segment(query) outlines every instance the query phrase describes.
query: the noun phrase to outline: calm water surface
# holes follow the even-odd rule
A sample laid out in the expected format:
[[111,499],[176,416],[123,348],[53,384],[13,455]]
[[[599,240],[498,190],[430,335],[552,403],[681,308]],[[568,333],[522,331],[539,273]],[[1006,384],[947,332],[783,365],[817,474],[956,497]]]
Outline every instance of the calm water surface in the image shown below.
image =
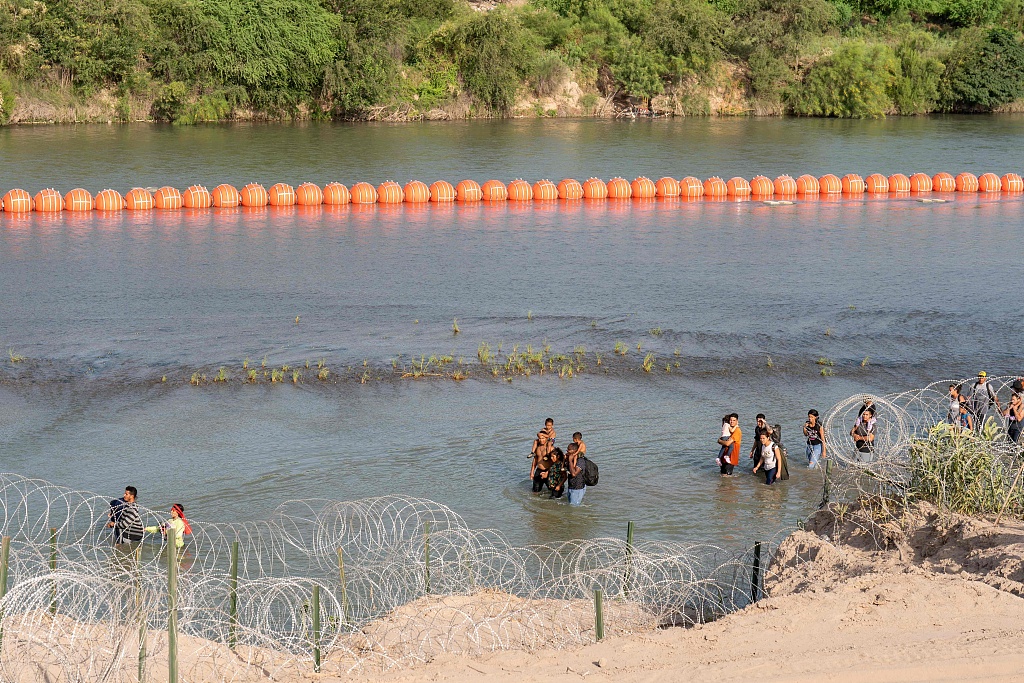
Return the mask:
[[[0,217],[0,344],[28,358],[0,373],[0,469],[115,495],[130,480],[150,506],[180,500],[198,519],[235,520],[264,517],[283,500],[402,494],[445,502],[475,527],[498,527],[518,544],[621,534],[631,518],[645,537],[738,544],[793,524],[820,498],[821,476],[800,469],[799,425],[808,408],[823,410],[852,393],[898,391],[951,375],[1021,372],[1023,200],[952,197],[948,204],[853,199],[771,207],[754,202],[390,208]],[[1024,117],[947,118],[875,121],[533,121],[382,125],[40,127],[0,129],[0,186],[86,188],[288,181],[537,178],[829,172],[1020,171]],[[553,354],[586,348],[585,373],[570,380],[550,375],[499,381],[473,367],[468,381],[394,379],[391,361],[446,353],[474,364],[480,341],[503,349],[550,344]],[[529,441],[547,416],[554,417],[562,445],[574,429],[582,430],[603,477],[580,511],[530,494],[527,480]],[[749,475],[721,481],[712,463],[722,413],[739,411],[749,447],[754,412],[783,424],[794,476],[770,489]],[[242,362],[260,363],[298,366],[307,374],[300,385],[242,385]],[[222,365],[233,375],[227,385],[188,386],[192,372],[214,373]],[[303,364],[323,358],[340,380],[315,383]],[[657,359],[651,374],[639,369],[648,351]],[[822,358],[833,360],[834,377],[820,376]],[[611,353],[617,341],[630,348],[624,359]]]

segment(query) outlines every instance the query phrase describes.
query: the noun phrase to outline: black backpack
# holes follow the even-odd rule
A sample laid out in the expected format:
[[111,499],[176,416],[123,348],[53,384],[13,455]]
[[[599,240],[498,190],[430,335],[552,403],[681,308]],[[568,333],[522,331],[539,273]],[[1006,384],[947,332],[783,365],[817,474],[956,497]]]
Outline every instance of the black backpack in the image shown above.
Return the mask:
[[584,484],[589,487],[598,485],[599,475],[598,466],[591,459],[584,457],[583,470]]

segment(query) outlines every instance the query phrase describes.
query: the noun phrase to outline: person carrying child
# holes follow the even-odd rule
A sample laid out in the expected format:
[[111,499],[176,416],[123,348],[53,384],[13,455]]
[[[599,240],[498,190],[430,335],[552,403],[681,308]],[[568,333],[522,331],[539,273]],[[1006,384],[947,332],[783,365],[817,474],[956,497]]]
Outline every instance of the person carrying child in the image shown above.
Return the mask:
[[730,446],[728,442],[732,436],[734,428],[730,423],[730,415],[725,415],[722,419],[722,429],[721,436],[717,442],[720,446],[718,454],[715,461],[717,467],[723,466],[723,460],[729,452]]
[[[543,429],[538,432],[533,444],[530,456],[531,457],[530,478],[535,479],[536,473],[539,466],[543,463],[545,471],[550,463],[550,454],[554,447],[554,441],[556,434],[554,428],[554,422],[552,418],[547,418]],[[536,482],[534,492],[539,492],[540,489],[536,487]]]

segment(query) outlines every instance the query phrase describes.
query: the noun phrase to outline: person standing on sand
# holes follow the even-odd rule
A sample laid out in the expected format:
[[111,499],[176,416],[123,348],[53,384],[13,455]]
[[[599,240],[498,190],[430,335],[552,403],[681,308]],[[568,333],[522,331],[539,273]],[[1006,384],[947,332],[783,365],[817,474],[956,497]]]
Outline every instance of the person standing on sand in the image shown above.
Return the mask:
[[579,462],[579,454],[577,445],[574,443],[567,446],[568,472],[569,476],[568,483],[568,501],[571,506],[581,506],[586,489],[583,464]]
[[143,526],[137,502],[137,489],[133,486],[127,486],[121,504],[116,506],[111,505],[110,520],[106,526],[113,529],[113,541],[115,545],[119,545],[140,542],[143,537]]
[[721,476],[733,476],[734,467],[738,465],[739,461],[739,455],[741,444],[742,432],[738,425],[738,413],[733,413],[729,415],[729,426],[732,431],[728,438],[720,438],[719,443],[724,446],[728,446],[728,451],[722,459],[722,463],[720,467],[720,472]]
[[825,434],[823,425],[818,421],[819,415],[817,410],[813,409],[808,412],[808,418],[803,427],[803,432],[807,440],[806,453],[808,461],[808,468],[813,469],[817,467],[821,459],[827,457],[825,442]]

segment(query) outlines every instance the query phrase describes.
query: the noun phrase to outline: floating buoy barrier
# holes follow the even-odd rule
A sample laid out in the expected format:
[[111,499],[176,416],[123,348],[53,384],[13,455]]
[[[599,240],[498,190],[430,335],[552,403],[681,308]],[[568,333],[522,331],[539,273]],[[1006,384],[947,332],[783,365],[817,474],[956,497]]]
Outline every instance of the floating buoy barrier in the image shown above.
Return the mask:
[[293,206],[296,200],[294,188],[290,185],[285,183],[276,183],[267,190],[268,204],[272,206]]
[[656,196],[672,198],[677,197],[681,194],[681,188],[678,181],[670,177],[661,177],[655,184]]
[[483,200],[491,202],[502,201],[507,201],[508,197],[508,192],[506,186],[501,181],[492,179],[485,182],[480,188]]
[[871,173],[865,180],[865,186],[866,192],[873,194],[888,194],[889,190],[889,182],[887,177],[879,173]]
[[329,205],[342,205],[349,204],[351,200],[351,194],[346,185],[338,182],[332,182],[324,187],[324,204]]
[[909,177],[910,189],[911,193],[928,193],[932,191],[933,183],[932,178],[926,174],[918,172],[913,174]]
[[533,196],[535,201],[552,201],[558,199],[558,190],[554,183],[547,179],[543,179],[533,184]]
[[212,197],[210,193],[204,186],[198,185],[192,185],[186,189],[181,195],[183,208],[198,209],[206,209],[212,207],[213,203]]
[[731,197],[748,197],[751,193],[751,187],[748,181],[741,177],[733,177],[726,183],[727,191],[727,195]]
[[533,201],[533,188],[531,184],[522,179],[515,179],[508,185],[507,189],[508,199],[511,201]]
[[704,191],[704,196],[711,198],[721,198],[727,196],[728,192],[727,184],[719,176],[714,176],[704,181],[703,187]]
[[1024,192],[1024,179],[1019,175],[1015,173],[1007,173],[1001,177],[1001,192],[1016,193]]
[[94,202],[94,210],[101,211],[118,211],[126,209],[125,199],[120,193],[112,189],[105,189],[96,195]]
[[936,173],[932,178],[932,190],[936,192],[952,192],[956,191],[956,186],[954,177],[950,174],[945,172]]
[[632,197],[632,187],[630,182],[621,177],[613,177],[607,184],[608,198],[613,199],[628,199]]
[[750,186],[751,194],[756,197],[770,197],[775,193],[774,183],[768,178],[762,175],[759,175],[752,178],[750,182]]
[[687,199],[698,199],[704,196],[704,186],[702,181],[698,178],[691,176],[687,176],[680,181],[681,187],[681,195]]
[[[307,181],[296,187],[280,181],[267,189],[255,182],[238,189],[229,184],[219,184],[211,191],[196,183],[181,191],[171,186],[155,188],[134,187],[123,196],[114,189],[104,189],[94,196],[85,188],[74,188],[63,195],[52,187],[41,190],[34,197],[24,189],[12,188],[0,196],[0,211],[8,213],[41,213],[130,210],[134,211],[247,207],[396,204],[506,202],[599,200],[702,199],[717,201],[755,199],[773,207],[794,202],[780,198],[856,197],[864,194],[905,196],[935,193],[981,193],[987,196],[1024,194],[1024,179],[1017,173],[996,174],[990,171],[977,176],[969,172],[925,174],[919,171],[908,176],[898,172],[888,176],[876,172],[864,177],[851,172],[841,177],[833,174],[792,176],[784,174],[773,179],[759,174],[748,180],[738,175],[726,181],[717,175],[704,180],[690,175],[677,180],[667,175],[655,181],[641,175],[631,181],[616,176],[606,182],[594,176],[581,183],[569,177],[556,184],[545,178],[532,184],[518,177],[506,185],[499,179],[488,179],[482,186],[472,179],[461,180],[456,186],[442,179],[429,185],[414,179],[403,186],[390,179],[376,187],[365,181],[349,186],[333,181],[322,187]],[[950,199],[921,199],[921,203],[943,203]]]
[[125,197],[126,207],[127,210],[152,210],[154,207],[153,196],[149,191],[144,188],[134,188],[129,191]]
[[33,208],[33,201],[31,196],[27,191],[20,189],[11,189],[2,197],[2,207],[3,211],[13,213],[24,213],[31,212]]
[[264,207],[268,204],[269,198],[266,190],[260,183],[249,183],[243,187],[240,193],[240,202],[242,206],[251,207]]
[[64,206],[66,211],[90,211],[94,210],[93,199],[92,194],[81,188],[77,188],[70,191],[64,195]]
[[430,195],[430,201],[437,203],[448,202],[454,202],[456,198],[455,187],[446,181],[437,181],[429,187]]
[[322,189],[314,183],[308,182],[302,182],[295,190],[295,204],[302,206],[318,206],[324,204],[324,193]]
[[[388,180],[378,186],[376,190],[377,202],[383,204],[399,204],[404,202],[404,190],[397,182]],[[370,203],[368,202],[359,202],[362,203]]]
[[978,183],[979,191],[988,193],[993,192],[999,192],[1001,189],[1001,180],[995,173],[987,172],[978,177]]
[[969,193],[978,191],[979,185],[977,177],[972,174],[967,172],[964,172],[957,175],[955,179],[955,188],[957,192],[965,192]]
[[605,182],[599,178],[591,177],[586,180],[583,184],[583,195],[584,199],[598,200],[608,198],[608,188]]
[[240,194],[236,188],[229,184],[222,184],[215,187],[211,194],[211,199],[213,207],[220,208],[230,208],[239,206],[241,202]]

